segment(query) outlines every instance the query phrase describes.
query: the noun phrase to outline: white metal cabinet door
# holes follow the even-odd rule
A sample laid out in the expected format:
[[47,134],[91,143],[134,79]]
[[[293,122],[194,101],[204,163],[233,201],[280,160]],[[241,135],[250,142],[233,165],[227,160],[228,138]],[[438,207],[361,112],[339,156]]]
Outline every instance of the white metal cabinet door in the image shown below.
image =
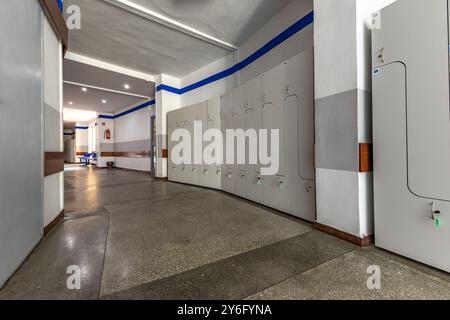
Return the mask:
[[[412,193],[408,185],[407,138],[407,95],[406,80],[407,68],[404,64],[397,62],[389,64],[378,69],[377,75],[373,77],[373,104],[374,174],[374,194],[376,245],[380,247],[449,272],[450,268],[450,258],[448,254],[450,247],[450,203],[419,197]],[[434,200],[436,210],[442,211],[442,226],[437,228],[432,218],[432,205]]]
[[171,141],[171,137],[176,128],[175,111],[174,111],[167,113],[167,122],[168,144],[168,177],[169,181],[177,181],[176,174],[176,170],[177,166],[174,164],[171,153],[175,144],[176,143]]
[[[208,101],[207,120],[207,129],[221,130],[221,123],[220,102],[220,98],[213,98]],[[209,182],[209,187],[215,189],[221,189],[221,185],[222,169],[221,162],[208,166],[209,174],[210,177]],[[220,144],[221,151],[224,145]]]
[[[245,107],[247,103],[246,91],[246,83],[238,88],[233,96],[233,106],[234,108],[233,113],[234,129],[245,129]],[[246,178],[247,174],[245,160],[243,164],[239,164],[237,161],[234,167],[234,179],[233,183],[234,187],[234,194],[235,194],[241,197],[246,198],[246,190],[245,186]],[[238,159],[237,154],[240,151],[236,149],[236,159]]]
[[[200,122],[202,130],[196,133],[195,139],[198,139],[198,146],[193,145],[193,150],[198,147],[200,149],[198,150],[200,159],[197,159],[198,163],[193,164],[192,168],[195,179],[196,184],[205,187],[209,187],[208,178],[208,173],[207,166],[203,162],[203,149],[205,145],[203,141],[203,134],[207,127],[207,103],[205,102],[195,105],[195,115],[196,113],[195,120],[199,126]],[[200,133],[201,137],[197,137]]]
[[[258,132],[262,127],[262,77],[258,77],[249,82],[247,86],[247,92],[248,104],[245,112],[246,118],[246,130],[255,130]],[[249,200],[260,203],[263,203],[263,185],[264,179],[261,175],[261,171],[258,154],[256,154],[257,160],[257,164],[249,164],[250,156],[249,152],[251,148],[250,147],[249,141],[247,141],[247,161],[246,193]],[[256,146],[259,142],[255,142]]]
[[[230,92],[221,97],[221,114],[222,120],[221,118],[222,133],[225,138],[226,136],[226,130],[233,128],[232,103],[232,92]],[[224,164],[222,167],[222,190],[226,192],[233,193],[233,165],[226,163],[226,141],[225,139],[223,149],[224,160]]]
[[[269,130],[269,154],[272,154],[272,146],[270,146],[270,132],[275,129],[279,131],[279,169],[277,175],[263,177],[264,181],[263,185],[264,193],[264,204],[271,207],[282,210],[286,208],[289,198],[288,192],[286,191],[287,181],[285,166],[285,112],[284,108],[285,86],[285,73],[286,65],[283,63],[262,75],[263,101],[263,129]],[[260,165],[264,168],[264,163]]]
[[285,110],[286,163],[286,173],[288,178],[286,191],[289,195],[289,201],[286,212],[309,221],[314,221],[315,217],[315,192],[314,169],[314,84],[313,74],[314,70],[313,49],[305,51],[286,62],[286,85],[284,106]]

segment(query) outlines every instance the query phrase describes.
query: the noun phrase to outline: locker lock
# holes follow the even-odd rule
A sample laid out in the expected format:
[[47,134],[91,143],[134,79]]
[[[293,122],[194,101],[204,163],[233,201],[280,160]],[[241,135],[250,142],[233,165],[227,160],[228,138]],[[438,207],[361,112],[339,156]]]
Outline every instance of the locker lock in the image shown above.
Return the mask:
[[204,175],[208,175],[208,169],[204,169]]
[[283,179],[279,179],[278,182],[278,187],[280,190],[284,190],[285,186],[285,183]]
[[221,175],[222,174],[222,170],[221,169],[217,169],[216,173],[217,175]]
[[432,218],[435,223],[436,228],[440,228],[441,226],[441,212],[440,210],[436,210],[434,202],[431,205],[431,210]]
[[290,95],[290,85],[287,85],[285,88],[285,95],[288,96]]
[[262,177],[260,176],[259,175],[256,179],[256,184],[258,185],[262,185],[263,181]]
[[228,172],[227,177],[229,179],[231,179],[232,175],[232,173],[230,172]]
[[192,172],[195,173],[197,170],[197,168],[192,168]]
[[245,177],[246,175],[246,171],[245,170],[241,170],[241,177]]
[[378,53],[378,59],[379,59],[381,63],[385,63],[384,54],[384,47],[380,49]]

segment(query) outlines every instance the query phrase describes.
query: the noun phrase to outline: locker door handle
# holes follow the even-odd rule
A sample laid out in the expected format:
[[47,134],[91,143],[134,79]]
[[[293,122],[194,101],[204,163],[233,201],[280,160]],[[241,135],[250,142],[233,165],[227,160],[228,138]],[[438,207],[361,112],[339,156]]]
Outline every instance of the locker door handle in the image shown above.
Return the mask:
[[384,48],[385,47],[381,48],[379,52],[378,57],[380,61],[380,62],[385,63],[384,54]]
[[280,190],[284,190],[285,186],[285,184],[284,180],[280,179],[278,181],[278,187]]
[[441,211],[435,209],[435,204],[433,203],[435,202],[431,203],[431,210],[432,218],[435,223],[435,225],[438,229],[441,225]]

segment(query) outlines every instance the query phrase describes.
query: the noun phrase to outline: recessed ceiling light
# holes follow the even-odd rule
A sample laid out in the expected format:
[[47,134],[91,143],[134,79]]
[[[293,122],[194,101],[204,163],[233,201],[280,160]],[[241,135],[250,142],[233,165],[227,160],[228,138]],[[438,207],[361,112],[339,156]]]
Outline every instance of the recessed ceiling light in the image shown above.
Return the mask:
[[124,87],[124,88],[128,90],[129,88],[130,90],[130,85],[129,84],[125,84]]
[[103,99],[102,102],[104,104],[108,103],[106,102],[108,101]]
[[73,105],[73,102],[71,101],[70,100],[69,105]]
[[83,87],[82,90],[83,92],[87,92],[87,88]]

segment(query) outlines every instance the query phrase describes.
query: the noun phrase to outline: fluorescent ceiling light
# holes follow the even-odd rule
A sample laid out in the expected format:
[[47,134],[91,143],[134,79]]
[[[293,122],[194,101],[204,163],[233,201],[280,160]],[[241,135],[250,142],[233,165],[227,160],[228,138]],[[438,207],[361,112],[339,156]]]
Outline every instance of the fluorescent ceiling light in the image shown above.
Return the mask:
[[97,113],[92,111],[88,111],[69,108],[64,108],[63,113],[63,120],[69,122],[87,122],[93,120],[97,118]]
[[103,99],[102,102],[104,104],[108,103],[106,102],[108,101]]
[[82,88],[83,91],[86,92],[88,87],[89,88],[95,90],[99,90],[107,92],[115,93],[124,95],[136,97],[144,99],[152,99],[149,97],[132,93],[128,92],[114,90],[101,87],[93,86],[85,84],[68,81],[64,80],[63,83],[65,84],[77,86]]
[[148,9],[133,2],[128,0],[104,0],[104,1],[116,6],[150,20],[166,26],[189,35],[221,47],[230,51],[234,51],[238,49],[237,47],[231,44],[202,32],[179,22],[170,18]]
[[125,89],[129,90],[130,89],[130,85],[126,84],[124,86]]
[[141,79],[151,82],[155,82],[155,76],[147,74],[134,70],[122,67],[102,61],[68,51],[65,56],[65,60],[66,59],[74,61],[96,67],[122,74]]

